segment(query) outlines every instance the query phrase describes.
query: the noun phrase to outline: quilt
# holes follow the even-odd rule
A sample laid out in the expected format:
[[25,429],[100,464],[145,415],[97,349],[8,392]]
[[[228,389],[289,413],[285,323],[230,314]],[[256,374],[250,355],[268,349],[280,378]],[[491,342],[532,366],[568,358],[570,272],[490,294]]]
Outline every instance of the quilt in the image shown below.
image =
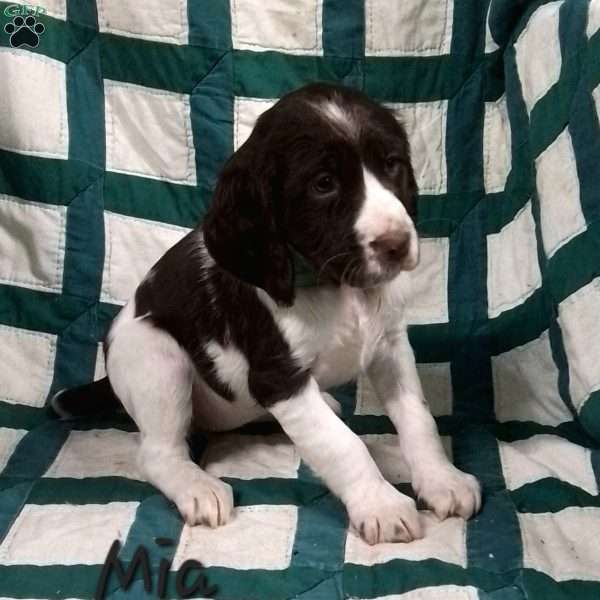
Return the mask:
[[[560,600],[600,599],[600,0],[37,0],[37,5],[0,1],[0,598],[158,598],[207,597],[228,600]],[[101,342],[109,324],[154,261],[204,216],[221,165],[248,136],[256,117],[287,92],[316,79],[355,86],[391,108],[408,129],[418,183],[422,261],[412,277],[408,326],[423,384],[452,461],[481,480],[485,496],[481,514],[467,522],[453,518],[440,523],[424,510],[426,538],[409,544],[366,545],[350,530],[343,507],[317,480],[276,426],[256,425],[216,437],[196,435],[190,444],[198,462],[233,486],[237,508],[235,520],[219,530],[185,526],[173,505],[139,477],[132,459],[138,433],[127,418],[56,420],[46,406],[55,391],[103,377]],[[364,440],[389,481],[408,491],[393,429],[364,379],[331,391],[343,405],[343,418]]]

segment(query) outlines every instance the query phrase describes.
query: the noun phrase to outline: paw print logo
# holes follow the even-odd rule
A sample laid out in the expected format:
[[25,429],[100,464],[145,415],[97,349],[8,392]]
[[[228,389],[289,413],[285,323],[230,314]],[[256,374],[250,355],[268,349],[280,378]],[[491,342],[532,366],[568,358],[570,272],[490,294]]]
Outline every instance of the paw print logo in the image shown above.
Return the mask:
[[10,35],[10,45],[15,48],[23,46],[28,46],[35,49],[39,43],[39,36],[44,33],[45,27],[42,23],[38,22],[36,18],[30,15],[24,19],[22,16],[16,16],[13,21],[6,24],[4,28],[5,32]]

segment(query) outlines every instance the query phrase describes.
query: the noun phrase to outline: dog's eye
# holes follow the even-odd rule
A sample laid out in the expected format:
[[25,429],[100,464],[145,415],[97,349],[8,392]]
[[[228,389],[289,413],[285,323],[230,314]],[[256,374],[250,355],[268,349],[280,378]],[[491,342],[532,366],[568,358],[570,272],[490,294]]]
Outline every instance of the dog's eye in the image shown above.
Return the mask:
[[402,163],[401,159],[396,156],[392,155],[385,158],[384,162],[384,166],[387,173],[392,176],[397,175],[401,167]]
[[325,173],[318,176],[313,183],[313,187],[314,191],[321,195],[329,194],[335,191],[337,186],[336,181],[330,174]]

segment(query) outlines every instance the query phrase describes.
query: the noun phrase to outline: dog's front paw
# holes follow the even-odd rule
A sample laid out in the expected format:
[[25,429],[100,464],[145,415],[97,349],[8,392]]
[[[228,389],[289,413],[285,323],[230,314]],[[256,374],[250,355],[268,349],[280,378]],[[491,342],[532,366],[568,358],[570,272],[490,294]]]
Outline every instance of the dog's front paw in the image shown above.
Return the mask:
[[214,477],[202,473],[202,476],[190,483],[188,487],[174,498],[175,503],[186,523],[191,526],[198,525],[207,525],[213,528],[228,523],[233,513],[233,494],[231,486]]
[[385,480],[381,480],[374,483],[368,482],[363,485],[361,489],[354,491],[352,498],[347,504],[347,508],[351,524],[365,541],[371,545],[384,542],[407,542],[423,537],[423,532],[420,517],[413,499],[399,492]]
[[419,498],[431,508],[438,518],[442,520],[455,515],[468,519],[479,511],[481,507],[481,489],[478,480],[472,475],[462,472],[451,464],[437,466],[413,478],[413,487]]

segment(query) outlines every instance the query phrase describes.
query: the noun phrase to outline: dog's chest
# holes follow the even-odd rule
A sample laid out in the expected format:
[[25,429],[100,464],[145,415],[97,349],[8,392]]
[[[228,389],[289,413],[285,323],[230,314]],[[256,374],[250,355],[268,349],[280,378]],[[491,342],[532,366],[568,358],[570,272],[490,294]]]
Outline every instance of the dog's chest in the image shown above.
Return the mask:
[[334,294],[317,299],[311,308],[313,317],[306,320],[306,334],[295,351],[305,354],[305,358],[312,361],[313,374],[323,389],[344,383],[352,379],[369,364],[378,341],[383,333],[383,324],[379,297],[366,295],[363,291],[347,287],[343,287]]

